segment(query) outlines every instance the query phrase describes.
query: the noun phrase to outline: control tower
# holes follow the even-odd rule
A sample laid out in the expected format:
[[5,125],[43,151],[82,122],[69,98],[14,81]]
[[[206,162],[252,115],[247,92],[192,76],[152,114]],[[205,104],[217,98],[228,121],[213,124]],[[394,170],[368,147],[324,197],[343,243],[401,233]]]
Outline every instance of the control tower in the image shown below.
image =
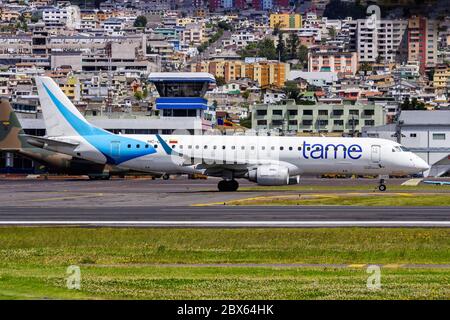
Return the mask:
[[155,85],[160,97],[156,99],[156,109],[160,110],[161,117],[194,117],[203,118],[203,111],[207,109],[207,101],[204,96],[209,87],[215,84],[215,79],[212,74],[201,72],[155,72],[149,74],[148,81]]

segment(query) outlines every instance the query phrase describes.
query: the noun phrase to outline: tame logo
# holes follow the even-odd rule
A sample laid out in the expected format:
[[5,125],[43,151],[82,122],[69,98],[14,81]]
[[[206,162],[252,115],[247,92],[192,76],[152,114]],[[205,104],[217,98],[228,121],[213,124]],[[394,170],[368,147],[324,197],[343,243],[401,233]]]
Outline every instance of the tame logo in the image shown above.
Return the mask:
[[354,160],[361,158],[362,154],[362,147],[359,145],[353,144],[347,147],[343,144],[329,144],[325,145],[319,144],[309,144],[304,141],[302,151],[304,159],[335,159],[340,158],[347,159],[347,157]]

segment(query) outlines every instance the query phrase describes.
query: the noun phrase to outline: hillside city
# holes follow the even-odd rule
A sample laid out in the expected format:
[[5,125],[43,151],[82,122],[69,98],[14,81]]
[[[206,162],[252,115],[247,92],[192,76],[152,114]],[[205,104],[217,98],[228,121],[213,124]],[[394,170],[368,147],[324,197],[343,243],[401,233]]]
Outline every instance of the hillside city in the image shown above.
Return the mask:
[[[114,133],[167,134],[180,130],[198,134],[213,130],[234,134],[363,136],[384,138],[398,141],[422,156],[432,165],[431,174],[444,175],[450,167],[450,9],[447,1],[430,0],[421,2],[405,0],[381,1],[335,0],[153,0],[64,1],[42,0],[0,0],[0,96],[8,98],[21,119],[22,126],[27,134],[40,135],[46,134],[33,76],[42,75],[51,77],[90,121]],[[159,94],[148,76],[160,72],[175,72],[188,77],[191,72],[210,73],[215,79],[215,84],[210,84],[204,96],[208,106],[190,110],[160,109],[155,102]],[[2,152],[0,168],[9,165],[13,155]],[[14,159],[14,167],[33,166],[26,160]]]

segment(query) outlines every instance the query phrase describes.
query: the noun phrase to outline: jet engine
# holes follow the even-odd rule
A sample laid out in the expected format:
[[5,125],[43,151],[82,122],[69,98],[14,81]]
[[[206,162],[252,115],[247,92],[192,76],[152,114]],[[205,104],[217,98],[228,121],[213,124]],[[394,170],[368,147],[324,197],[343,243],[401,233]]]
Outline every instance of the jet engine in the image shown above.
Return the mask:
[[286,185],[290,184],[290,178],[288,168],[282,166],[276,165],[262,165],[254,169],[249,171],[248,176],[248,180],[255,182],[260,185],[272,186],[281,185]]

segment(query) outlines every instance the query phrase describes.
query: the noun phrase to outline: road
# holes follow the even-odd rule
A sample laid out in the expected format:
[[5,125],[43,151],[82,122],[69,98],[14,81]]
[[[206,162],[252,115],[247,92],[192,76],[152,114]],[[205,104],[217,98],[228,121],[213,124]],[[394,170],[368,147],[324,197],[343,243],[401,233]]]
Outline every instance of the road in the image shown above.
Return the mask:
[[[329,192],[317,189],[297,191],[245,190],[246,186],[254,186],[247,182],[242,182],[243,191],[234,193],[222,193],[216,191],[217,179],[189,180],[181,178],[167,181],[157,180],[131,180],[89,181],[77,179],[69,180],[0,180],[0,225],[58,225],[113,226],[204,227],[324,227],[347,226],[381,226],[394,227],[403,226],[450,227],[450,201],[448,207],[361,207],[339,206],[227,206],[220,203],[231,200],[282,194],[321,192]],[[347,192],[334,187],[360,185],[362,190],[368,190],[376,182],[372,180],[349,180],[305,179],[301,183],[313,186],[329,186],[333,192]],[[401,180],[393,180],[390,184],[399,184]],[[450,187],[441,190],[448,190],[450,199]]]

